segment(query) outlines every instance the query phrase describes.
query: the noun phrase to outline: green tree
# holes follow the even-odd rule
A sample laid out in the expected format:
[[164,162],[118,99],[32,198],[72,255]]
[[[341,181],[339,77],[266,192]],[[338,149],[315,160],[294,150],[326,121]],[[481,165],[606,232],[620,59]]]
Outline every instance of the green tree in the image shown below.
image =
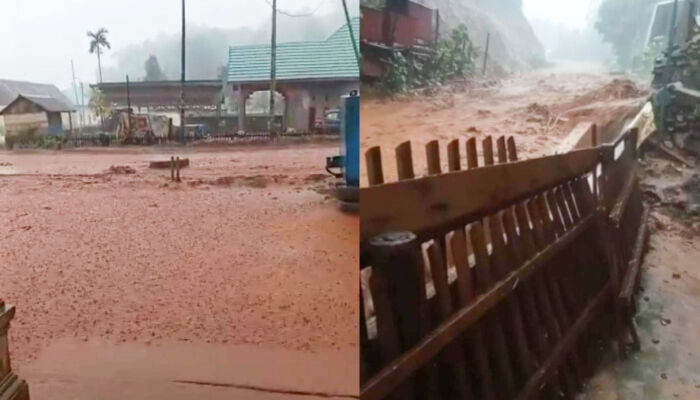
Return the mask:
[[380,82],[381,88],[387,92],[392,93],[403,92],[411,89],[428,85],[439,85],[451,79],[462,79],[474,73],[475,58],[478,50],[471,41],[467,27],[461,24],[453,30],[448,38],[441,39],[435,48],[432,57],[428,58],[418,57],[410,54],[404,55],[398,52],[394,53]]
[[111,49],[111,46],[109,42],[106,37],[108,30],[104,28],[99,28],[96,32],[92,32],[88,31],[87,35],[90,39],[90,53],[92,54],[97,53],[99,75],[100,83],[102,83],[101,58],[102,47],[103,48]]
[[111,112],[109,105],[104,95],[101,90],[96,88],[92,90],[89,103],[90,108],[96,115],[100,117],[102,130],[104,130],[104,117]]
[[618,62],[622,68],[632,68],[635,60],[641,59],[649,23],[655,6],[659,0],[603,0],[598,10],[598,19],[595,25],[596,30],[601,34],[604,40],[612,45],[615,51]]
[[155,55],[151,54],[148,58],[144,64],[145,74],[144,81],[155,81],[166,80],[167,78],[162,70],[157,58]]

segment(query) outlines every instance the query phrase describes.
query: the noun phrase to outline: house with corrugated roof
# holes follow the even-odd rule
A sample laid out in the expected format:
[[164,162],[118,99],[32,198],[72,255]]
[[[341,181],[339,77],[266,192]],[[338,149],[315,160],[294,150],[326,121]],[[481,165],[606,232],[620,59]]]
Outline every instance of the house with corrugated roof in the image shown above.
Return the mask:
[[[48,135],[62,136],[72,130],[72,115],[76,110],[70,102],[54,85],[10,80],[0,80],[0,124],[4,126],[5,135],[9,136],[31,131],[38,135]],[[64,119],[68,121],[64,125]]]
[[[359,67],[354,53],[352,40],[359,44],[359,32],[360,18],[351,18],[353,38],[346,23],[325,40],[279,43],[276,48],[276,89],[285,99],[284,126],[300,132],[310,131],[313,127],[315,120],[322,117],[325,110],[340,107],[340,97],[359,88]],[[245,105],[249,96],[256,91],[268,90],[270,85],[271,51],[270,45],[245,45],[229,47],[227,78],[227,89],[235,94],[239,112],[238,123],[240,131],[245,129]]]

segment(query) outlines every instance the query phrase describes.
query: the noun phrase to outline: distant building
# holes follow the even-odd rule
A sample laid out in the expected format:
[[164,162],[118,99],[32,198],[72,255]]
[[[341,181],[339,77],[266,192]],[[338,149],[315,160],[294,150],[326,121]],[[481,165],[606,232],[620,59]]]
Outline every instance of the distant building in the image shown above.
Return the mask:
[[[277,114],[277,120],[282,126],[299,132],[307,132],[312,130],[317,119],[323,118],[325,110],[339,108],[341,96],[359,88],[359,68],[355,56],[348,26],[345,24],[325,40],[278,43],[276,68],[277,90],[284,99],[284,111]],[[270,44],[233,46],[229,47],[226,81],[220,80],[188,80],[185,84],[186,123],[207,125],[207,131],[217,134],[222,133],[267,131],[268,116],[252,103],[263,98],[253,93],[269,90],[271,57]],[[180,89],[180,81],[146,81],[142,82],[132,82],[127,86],[126,82],[108,82],[92,85],[91,88],[99,88],[110,107],[115,109],[126,108],[128,104],[136,112],[165,115],[173,119],[173,125],[179,125]],[[355,40],[359,44],[360,18],[352,18],[352,23]],[[252,107],[258,112],[250,112]]]
[[18,133],[24,130],[35,130],[37,134],[48,134],[61,136],[72,130],[75,109],[70,102],[54,85],[12,80],[0,80],[0,129],[8,135]]
[[[323,111],[340,107],[340,97],[359,88],[359,66],[354,52],[352,40],[359,44],[360,18],[351,18],[353,37],[351,39],[349,27],[346,23],[325,40],[278,43],[276,50],[276,68],[277,90],[284,98],[285,108],[282,120],[283,127],[306,133],[313,128],[315,120],[324,116]],[[271,58],[270,45],[254,45],[230,46],[229,51],[227,81],[227,92],[235,97],[237,103],[239,131],[246,127],[246,103],[250,95],[259,91],[269,90]]]
[[363,80],[375,80],[382,76],[386,67],[387,63],[395,52],[410,53],[424,53],[426,49],[434,47],[439,39],[440,19],[439,10],[426,6],[415,1],[403,0],[387,0],[385,8],[378,8],[362,5],[360,9],[362,17],[360,32],[360,38],[362,58],[361,72]]
[[[75,111],[73,106],[61,100],[43,95],[20,95],[12,102],[3,108],[0,114],[4,119],[6,134],[10,136],[29,131],[33,131],[38,135],[44,135],[63,136],[68,132],[72,132],[72,115]],[[62,113],[67,114],[69,123],[68,130],[64,130],[63,119]]]

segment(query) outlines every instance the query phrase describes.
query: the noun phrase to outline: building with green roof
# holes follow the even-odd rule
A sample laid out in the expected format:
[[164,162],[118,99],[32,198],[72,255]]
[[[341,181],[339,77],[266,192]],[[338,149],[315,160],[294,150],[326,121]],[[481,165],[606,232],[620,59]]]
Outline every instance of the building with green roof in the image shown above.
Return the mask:
[[[323,41],[311,41],[278,43],[277,48],[276,68],[277,90],[285,98],[285,109],[283,119],[285,128],[302,132],[312,130],[315,119],[323,117],[324,110],[339,108],[341,96],[359,88],[359,67],[354,52],[349,26],[345,24]],[[230,46],[229,51],[227,75],[227,85],[237,96],[239,115],[238,121],[240,131],[245,125],[245,102],[253,92],[270,89],[271,45]],[[359,28],[360,18],[351,18],[355,42],[359,44]]]

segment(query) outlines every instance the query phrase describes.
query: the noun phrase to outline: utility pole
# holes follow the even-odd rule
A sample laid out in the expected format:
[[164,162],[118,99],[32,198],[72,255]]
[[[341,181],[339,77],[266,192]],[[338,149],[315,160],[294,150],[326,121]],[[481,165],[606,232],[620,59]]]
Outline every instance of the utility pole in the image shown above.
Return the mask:
[[482,75],[486,76],[486,70],[487,66],[488,56],[490,41],[490,32],[487,32],[487,36],[485,50],[484,56],[483,65]]
[[181,82],[180,105],[180,139],[183,144],[185,141],[185,75],[185,34],[186,36],[185,27],[185,0],[182,0],[182,32],[181,55]]
[[360,56],[354,33],[347,6],[346,0],[342,0],[342,4],[344,9],[345,16],[349,31],[350,39],[352,43],[356,61],[358,65],[358,70],[360,67]]
[[[79,100],[77,92],[77,88],[75,74],[74,63],[72,59],[71,60],[72,75],[73,83],[72,81],[75,99],[75,104],[77,105],[79,104]],[[82,115],[82,114],[78,114],[79,120],[79,127],[81,130],[83,126]]]
[[271,45],[270,87],[269,104],[269,115],[270,119],[269,124],[269,130],[272,137],[275,137],[275,130],[274,126],[275,122],[275,109],[276,75],[276,13],[277,15],[276,6],[276,0],[272,0],[272,22]]
[[127,73],[126,77],[126,81],[127,97],[127,111],[128,115],[131,115],[131,111],[130,92],[130,85],[129,76]]
[[88,125],[87,121],[85,117],[85,105],[84,90],[83,83],[81,80],[80,84],[81,100],[81,117],[85,123],[84,126]]

